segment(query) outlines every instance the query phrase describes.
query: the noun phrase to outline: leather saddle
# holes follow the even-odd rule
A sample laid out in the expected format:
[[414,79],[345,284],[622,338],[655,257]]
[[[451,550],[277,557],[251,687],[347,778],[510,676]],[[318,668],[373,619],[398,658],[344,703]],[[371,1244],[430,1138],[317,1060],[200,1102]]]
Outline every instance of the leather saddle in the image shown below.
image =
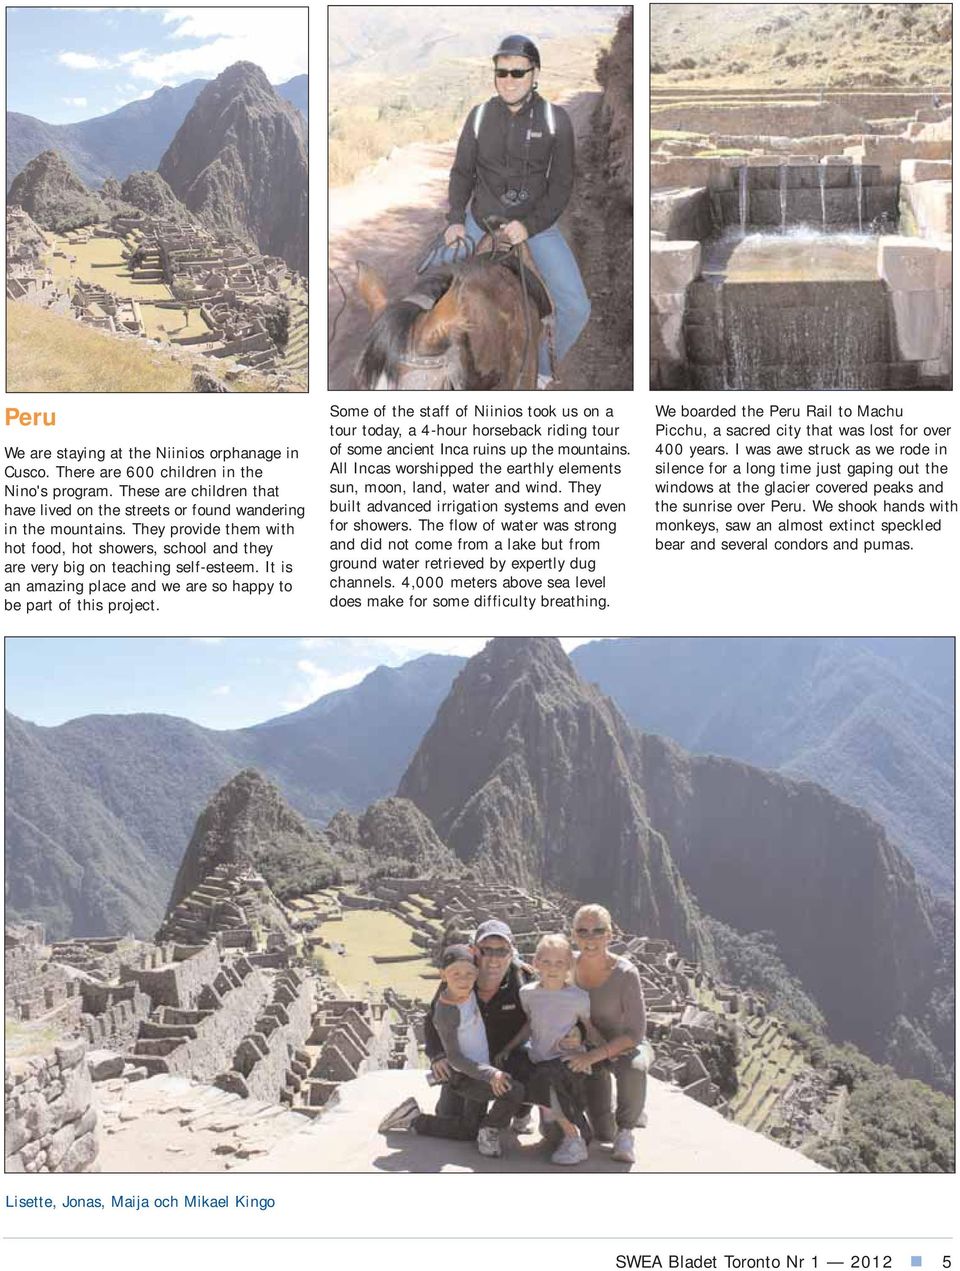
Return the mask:
[[[476,250],[476,258],[490,257],[490,263],[501,265],[514,273],[517,278],[526,283],[527,295],[534,304],[541,318],[548,318],[554,311],[554,305],[548,289],[534,263],[526,243],[522,243],[514,250],[503,239],[496,239],[488,233],[481,238]],[[521,279],[521,254],[523,259],[523,278]]]

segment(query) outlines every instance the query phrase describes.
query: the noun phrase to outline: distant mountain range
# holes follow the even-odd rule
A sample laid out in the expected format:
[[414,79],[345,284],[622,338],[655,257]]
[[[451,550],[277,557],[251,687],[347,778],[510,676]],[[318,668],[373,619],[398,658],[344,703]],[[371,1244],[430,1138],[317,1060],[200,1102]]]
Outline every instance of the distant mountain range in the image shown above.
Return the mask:
[[498,39],[519,26],[530,33],[541,46],[551,41],[600,32],[611,34],[623,9],[619,6],[524,6],[522,23],[515,10],[507,6],[459,7],[426,5],[405,7],[336,6],[330,10],[329,51],[330,67],[333,72],[367,72],[373,69],[382,74],[409,74],[434,65],[441,60],[459,60],[492,55]]
[[[342,808],[356,811],[393,792],[466,659],[429,654],[395,669],[379,667],[353,688],[329,694],[305,708],[246,729],[219,731],[166,715],[88,716],[48,729],[7,715],[7,817],[8,907],[23,916],[42,916],[56,933],[154,927],[197,816],[218,786],[244,768],[255,767],[278,785],[295,809],[318,825]],[[662,640],[644,638],[583,645],[570,658],[581,674],[614,699],[633,726],[672,738],[691,752],[712,752],[812,779],[876,816],[929,882],[945,891],[952,876],[952,718],[944,699],[952,699],[952,641]],[[118,851],[136,867],[123,869],[124,887],[86,888],[91,878],[118,876],[108,863]],[[58,845],[52,862],[43,845]]]
[[217,731],[166,715],[87,716],[49,729],[6,715],[6,789],[7,915],[42,919],[54,935],[122,930],[151,931],[160,923],[171,885],[199,814],[216,790],[242,769],[254,767],[279,785],[295,809],[316,823],[324,823],[341,808],[359,810],[392,791],[447,692],[460,660],[429,655],[395,670],[380,666],[355,688],[331,694],[301,711],[243,730]]
[[614,699],[635,728],[667,736],[692,752],[730,756],[758,766],[809,778],[877,817],[924,878],[939,892],[952,891],[954,807],[953,641],[948,639],[898,639],[638,638],[591,643],[575,650],[571,658],[582,674]]
[[[155,169],[208,80],[197,79],[175,87],[163,87],[148,98],[129,103],[108,114],[72,124],[52,125],[25,114],[7,111],[6,184],[8,191],[13,180],[29,161],[44,151],[55,150],[65,157],[85,185],[97,187],[110,176],[122,181],[132,172]],[[308,77],[303,74],[275,87],[278,95],[298,109],[307,121]]]

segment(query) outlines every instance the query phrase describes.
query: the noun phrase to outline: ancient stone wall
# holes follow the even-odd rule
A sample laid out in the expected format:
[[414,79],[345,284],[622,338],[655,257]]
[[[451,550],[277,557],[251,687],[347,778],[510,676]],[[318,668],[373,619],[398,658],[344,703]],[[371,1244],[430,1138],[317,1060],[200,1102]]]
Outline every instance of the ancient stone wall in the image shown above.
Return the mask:
[[52,960],[44,943],[44,930],[40,923],[28,923],[5,928],[4,992],[6,1017],[25,1021],[32,1020],[69,1002],[73,1006],[72,1016],[78,1017],[80,1009],[76,978],[64,967]]
[[904,363],[919,364],[919,382],[925,386],[948,388],[952,380],[952,239],[937,240],[895,236],[880,237],[878,249],[878,273],[886,285],[893,316],[893,334],[898,356]]
[[307,1074],[308,1056],[301,1051],[310,1031],[313,1006],[313,982],[288,969],[276,977],[270,999],[258,1015],[251,1030],[242,1038],[234,1051],[231,1070],[217,1074],[214,1084],[261,1100],[290,1102]]
[[52,1054],[10,1061],[5,1066],[5,1172],[84,1172],[90,1170],[96,1159],[98,1148],[96,1111],[93,1106],[93,1086],[85,1061],[86,1043],[80,1040],[57,1046]]
[[687,304],[687,289],[700,272],[701,247],[698,241],[681,241],[652,240],[651,245],[650,305],[651,373],[651,388],[658,389],[678,388],[685,384],[687,356],[684,321]]
[[204,985],[214,979],[220,967],[220,957],[215,941],[200,947],[174,945],[170,961],[160,967],[145,969],[129,968],[129,975],[150,998],[153,1006],[166,1005],[177,1007],[191,1007]]
[[132,1047],[138,1033],[140,1022],[148,1017],[151,1009],[151,999],[133,983],[110,985],[81,982],[80,989],[83,1014],[80,1020],[80,1032],[92,1046],[110,1046],[120,1051]]

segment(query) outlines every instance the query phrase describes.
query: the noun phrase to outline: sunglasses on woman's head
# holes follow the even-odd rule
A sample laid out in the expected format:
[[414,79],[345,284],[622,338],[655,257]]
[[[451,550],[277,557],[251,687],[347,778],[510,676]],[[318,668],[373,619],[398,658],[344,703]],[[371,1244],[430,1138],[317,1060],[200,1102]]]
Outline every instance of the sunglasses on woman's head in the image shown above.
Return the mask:
[[502,79],[509,77],[516,79],[521,79],[532,71],[534,67],[529,67],[525,69],[516,69],[496,68],[494,72],[496,78]]
[[575,934],[582,937],[592,936],[597,937],[608,933],[609,929],[605,927],[595,927],[591,928],[581,927],[576,927]]

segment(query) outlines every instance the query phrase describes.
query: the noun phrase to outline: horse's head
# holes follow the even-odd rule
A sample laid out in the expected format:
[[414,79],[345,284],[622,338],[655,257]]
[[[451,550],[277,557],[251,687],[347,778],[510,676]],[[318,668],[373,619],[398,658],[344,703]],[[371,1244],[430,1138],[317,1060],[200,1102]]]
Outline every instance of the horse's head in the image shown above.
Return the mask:
[[462,374],[455,336],[463,330],[464,322],[455,291],[451,286],[454,272],[447,270],[421,280],[417,291],[397,301],[390,301],[380,275],[362,262],[358,262],[358,290],[371,315],[372,324],[356,367],[355,376],[358,388],[371,389],[431,390],[462,387]]

